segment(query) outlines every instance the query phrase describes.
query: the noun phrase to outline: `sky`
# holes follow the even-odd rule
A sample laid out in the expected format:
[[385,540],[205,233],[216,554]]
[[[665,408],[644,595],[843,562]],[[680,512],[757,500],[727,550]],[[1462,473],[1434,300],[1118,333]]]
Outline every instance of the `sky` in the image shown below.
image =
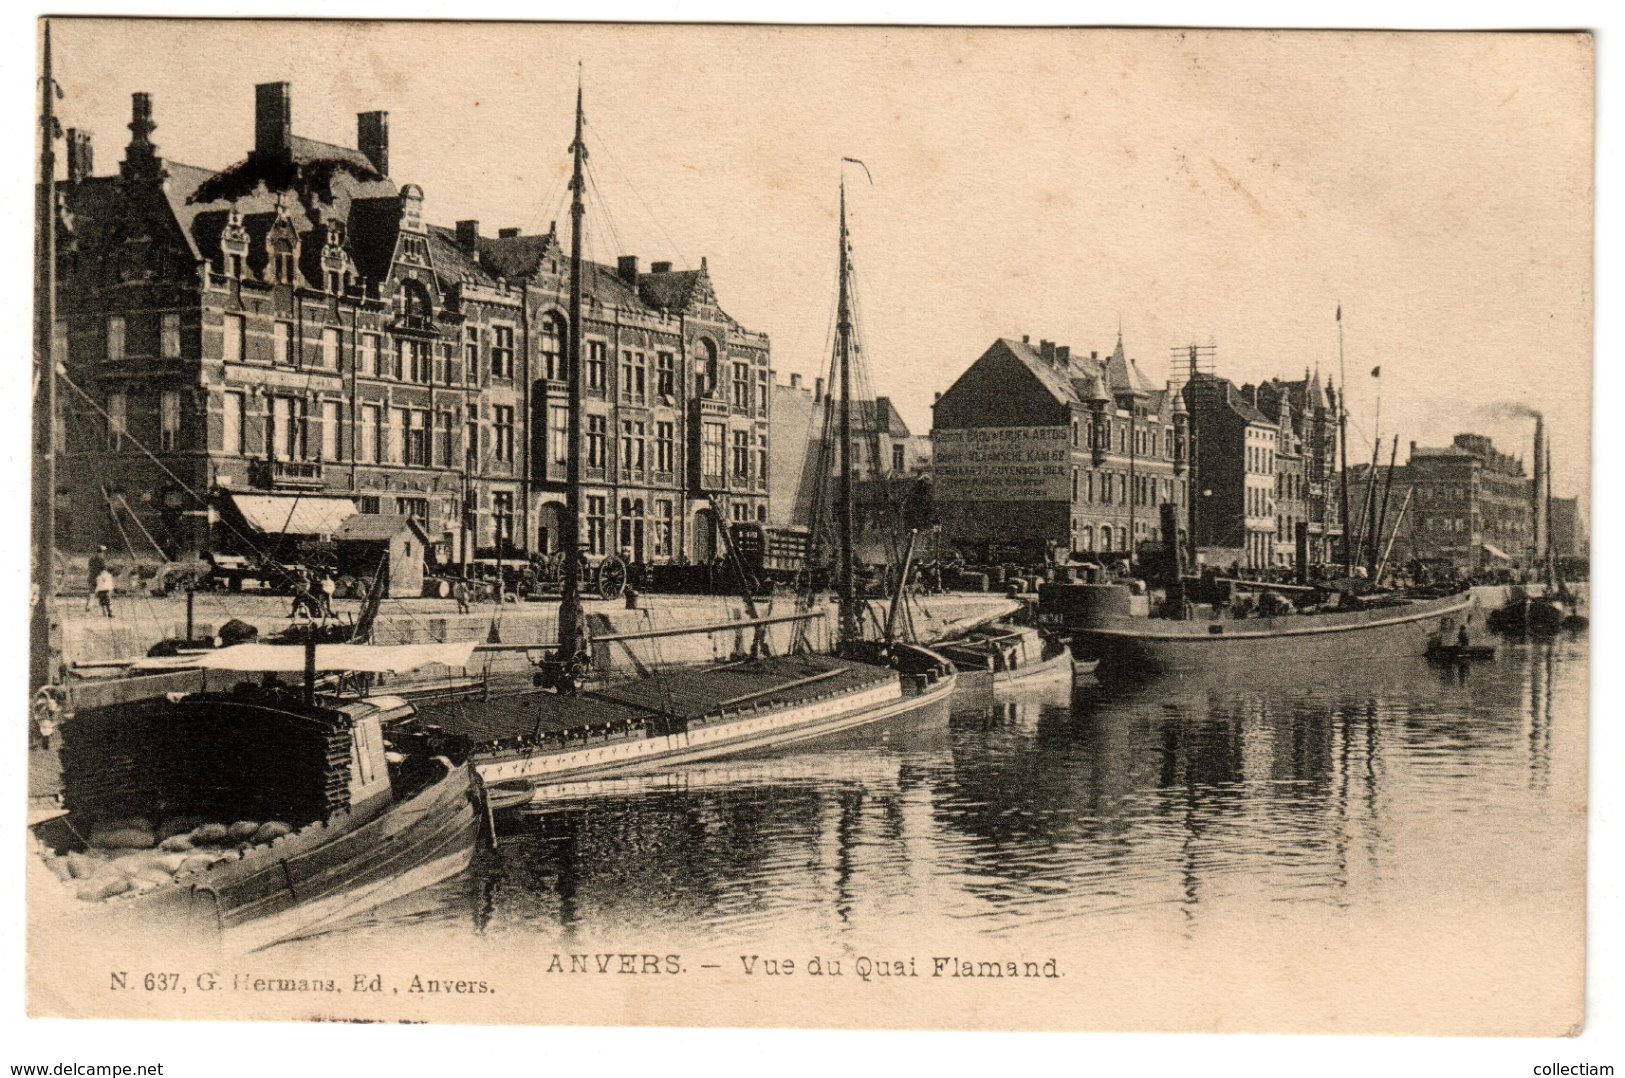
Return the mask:
[[814,377],[826,366],[835,287],[837,183],[847,180],[864,341],[877,393],[891,395],[914,431],[929,430],[931,401],[999,336],[1053,339],[1078,351],[1110,351],[1118,334],[1153,382],[1166,379],[1171,350],[1193,341],[1217,346],[1217,371],[1240,382],[1348,371],[1353,441],[1379,433],[1433,446],[1471,429],[1527,456],[1533,425],[1500,407],[1514,401],[1547,414],[1558,495],[1585,494],[1589,483],[1591,362],[1592,41],[1572,35],[997,30],[64,20],[54,24],[63,124],[93,131],[98,173],[114,171],[128,137],[129,93],[151,92],[161,155],[189,164],[224,168],[252,147],[254,83],[290,81],[296,134],[353,146],[357,111],[390,111],[392,178],[422,186],[431,222],[478,218],[483,229],[563,227],[576,80],[584,86],[594,187],[589,205],[589,253],[606,262],[623,253],[693,267],[705,255],[721,304],[743,325],[771,336],[776,371]]

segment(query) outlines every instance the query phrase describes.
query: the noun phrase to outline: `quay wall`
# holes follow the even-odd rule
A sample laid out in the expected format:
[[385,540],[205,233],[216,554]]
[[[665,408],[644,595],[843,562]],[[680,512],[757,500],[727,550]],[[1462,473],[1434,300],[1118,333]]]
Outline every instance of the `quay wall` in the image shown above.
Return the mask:
[[[389,644],[474,640],[507,644],[551,644],[556,637],[558,604],[554,601],[476,605],[466,614],[458,613],[454,602],[434,598],[387,603],[375,624],[374,641]],[[139,658],[157,641],[185,635],[184,597],[150,598],[133,596],[117,602],[112,620],[81,609],[81,601],[60,600],[65,656],[70,663],[101,662]],[[743,601],[733,596],[643,595],[633,611],[619,601],[589,601],[584,604],[590,635],[632,633],[735,622],[749,618]],[[596,662],[616,672],[638,672],[662,665],[707,662],[725,658],[750,645],[751,629],[598,644]],[[952,593],[915,599],[911,618],[921,641],[941,640],[975,620],[1006,616],[1020,609],[1021,603],[996,594]],[[288,600],[275,597],[201,594],[194,600],[194,635],[214,634],[227,620],[242,620],[267,635],[288,627]],[[837,617],[833,603],[826,603],[826,618],[809,624],[808,633],[815,646],[828,641]],[[757,602],[758,614],[765,617],[793,613],[795,599],[787,595]],[[479,653],[482,664],[489,654],[493,670],[524,668],[523,653]],[[766,627],[766,641],[777,651],[788,645],[793,627],[783,624]],[[355,602],[336,603],[341,621],[355,617]],[[884,605],[875,601],[870,607],[878,620],[884,621]]]

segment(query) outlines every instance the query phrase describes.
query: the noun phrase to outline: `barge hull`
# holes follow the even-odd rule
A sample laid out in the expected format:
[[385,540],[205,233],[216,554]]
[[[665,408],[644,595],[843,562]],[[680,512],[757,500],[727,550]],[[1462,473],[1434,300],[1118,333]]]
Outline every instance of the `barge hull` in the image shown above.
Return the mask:
[[1471,596],[1464,594],[1398,606],[1351,612],[1219,621],[1167,621],[1137,617],[1102,618],[1096,623],[1070,626],[1076,655],[1081,659],[1100,659],[1102,672],[1139,672],[1172,673],[1202,670],[1220,664],[1274,666],[1286,663],[1350,663],[1425,655],[1431,645],[1454,635],[1472,604]]

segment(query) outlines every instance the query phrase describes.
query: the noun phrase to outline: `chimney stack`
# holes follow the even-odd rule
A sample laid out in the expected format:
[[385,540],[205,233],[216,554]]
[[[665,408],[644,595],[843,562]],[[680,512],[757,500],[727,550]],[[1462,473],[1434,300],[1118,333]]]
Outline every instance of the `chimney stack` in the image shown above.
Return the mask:
[[522,234],[522,230],[516,227],[500,228],[497,236],[502,239],[506,239],[519,238]]
[[823,377],[816,377],[815,382],[814,401],[818,402],[823,401],[825,385]]
[[455,224],[457,244],[467,253],[477,256],[479,248],[479,220],[460,220]]
[[387,111],[371,111],[357,114],[357,147],[379,174],[387,177],[389,173],[389,128]]
[[1048,340],[1040,340],[1040,353],[1042,358],[1047,362],[1053,363],[1055,359],[1055,347],[1054,343]]
[[672,263],[668,261],[651,262],[650,269],[651,274],[663,274],[671,272],[672,268]]
[[638,274],[638,256],[624,255],[617,259],[617,272],[620,279],[625,283],[631,286],[636,286]]
[[791,389],[800,389],[802,384],[802,375],[798,373],[791,373],[789,377],[789,384]]
[[125,179],[150,176],[157,168],[156,146],[150,139],[157,126],[152,119],[152,107],[150,94],[136,91],[132,96],[131,119],[128,127],[132,135],[131,141],[126,150],[126,156],[120,170]]
[[256,86],[255,152],[262,156],[285,156],[291,152],[291,85],[286,82],[260,84]]
[[67,161],[67,178],[70,183],[78,183],[93,175],[93,157],[91,133],[82,129],[69,128],[66,137]]

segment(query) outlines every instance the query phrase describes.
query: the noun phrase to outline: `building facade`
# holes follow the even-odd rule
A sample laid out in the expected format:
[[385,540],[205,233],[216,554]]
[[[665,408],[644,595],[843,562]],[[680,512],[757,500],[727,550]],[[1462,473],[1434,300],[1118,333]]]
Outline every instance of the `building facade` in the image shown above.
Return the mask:
[[1195,430],[1196,487],[1198,494],[1196,537],[1205,562],[1219,568],[1268,569],[1276,565],[1276,541],[1281,527],[1276,518],[1277,459],[1280,454],[1281,434],[1277,421],[1259,410],[1250,398],[1227,379],[1200,372],[1189,379],[1181,390]]
[[[1520,459],[1495,449],[1489,437],[1468,433],[1458,434],[1447,447],[1421,447],[1411,442],[1409,462],[1404,474],[1404,486],[1414,489],[1412,538],[1416,558],[1449,560],[1462,572],[1525,567],[1533,562],[1532,485]],[[1395,476],[1395,490],[1401,489],[1401,479]]]
[[1183,517],[1188,493],[1185,473],[1186,419],[1179,395],[1151,385],[1124,352],[1121,339],[1110,356],[1073,354],[1067,346],[1027,339],[997,339],[934,404],[930,483],[943,537],[982,561],[1069,554],[1082,558],[1125,555],[1147,543],[1160,544],[1160,505],[1171,502]]
[[1340,488],[1337,481],[1338,439],[1334,394],[1323,387],[1317,373],[1305,372],[1303,380],[1290,382],[1275,379],[1242,390],[1262,415],[1275,418],[1277,437],[1274,517],[1273,564],[1279,567],[1297,567],[1297,527],[1305,525],[1308,559],[1313,566],[1334,563],[1341,539]]
[[95,176],[88,135],[70,131],[67,175],[59,190],[59,357],[73,385],[64,390],[59,495],[65,547],[158,550],[171,557],[228,549],[247,538],[232,499],[247,492],[299,500],[346,498],[363,512],[401,513],[422,525],[439,561],[557,551],[568,455],[580,453],[584,481],[580,540],[591,557],[623,550],[647,562],[712,557],[711,498],[732,519],[766,519],[771,377],[769,339],[741,327],[719,307],[705,264],[689,272],[658,262],[642,273],[635,258],[585,266],[582,358],[584,410],[580,444],[568,443],[566,357],[569,258],[556,233],[482,235],[476,220],[445,228],[428,222],[422,188],[390,179],[388,113],[360,114],[355,149],[295,136],[288,83],[257,86],[254,147],[244,161],[218,173],[160,157],[150,97],[133,94],[130,143],[115,175]]
[[[928,478],[929,441],[912,434],[890,398],[882,396],[873,401],[855,401],[852,410],[852,461],[854,516],[858,558],[876,564],[899,560],[908,530],[931,527],[933,519]],[[822,377],[807,389],[799,375],[791,375],[788,385],[773,385],[774,433],[768,521],[781,528],[809,529],[819,517],[830,521],[839,460],[828,433],[836,421],[838,401],[826,394]]]

